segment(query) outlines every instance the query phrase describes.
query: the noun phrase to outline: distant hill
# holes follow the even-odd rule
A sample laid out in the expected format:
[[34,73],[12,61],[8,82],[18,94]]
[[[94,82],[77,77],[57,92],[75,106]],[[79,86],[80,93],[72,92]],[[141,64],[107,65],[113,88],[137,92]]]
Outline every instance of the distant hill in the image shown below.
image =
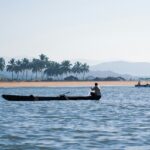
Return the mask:
[[98,71],[90,70],[90,72],[86,74],[87,78],[91,79],[95,77],[103,78],[112,77],[122,77],[126,79],[127,80],[131,80],[129,79],[135,80],[133,79],[138,79],[138,77],[126,74],[121,74],[110,71]]
[[144,62],[131,62],[119,61],[115,61],[113,62],[108,62],[102,63],[95,65],[94,65],[90,67],[91,71],[109,71],[114,72],[120,74],[128,74],[134,76],[150,76],[150,63]]

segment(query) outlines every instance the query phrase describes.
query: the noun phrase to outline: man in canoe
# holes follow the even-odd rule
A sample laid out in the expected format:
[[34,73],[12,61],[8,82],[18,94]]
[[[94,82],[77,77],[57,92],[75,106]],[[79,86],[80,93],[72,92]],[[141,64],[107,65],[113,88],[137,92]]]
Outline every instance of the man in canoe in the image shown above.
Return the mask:
[[95,86],[91,88],[91,94],[90,92],[91,96],[101,96],[101,94],[100,90],[98,86],[98,83],[95,83]]

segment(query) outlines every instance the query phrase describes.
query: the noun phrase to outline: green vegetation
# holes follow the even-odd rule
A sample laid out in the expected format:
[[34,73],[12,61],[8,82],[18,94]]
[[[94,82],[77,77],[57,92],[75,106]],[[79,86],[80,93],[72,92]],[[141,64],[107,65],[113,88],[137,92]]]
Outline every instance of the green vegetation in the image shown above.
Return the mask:
[[0,60],[0,71],[3,71],[5,67],[5,62],[4,58],[1,57]]
[[77,76],[82,74],[83,75],[83,79],[84,81],[85,72],[86,74],[89,70],[89,66],[85,63],[78,62],[78,61],[73,64],[68,60],[65,60],[60,63],[57,63],[59,62],[49,60],[49,59],[46,55],[42,54],[38,56],[40,57],[38,58],[34,58],[31,60],[30,60],[27,58],[20,59],[16,60],[17,59],[13,58],[9,60],[7,65],[6,66],[4,58],[0,58],[0,71],[2,72],[6,70],[7,72],[11,73],[11,78],[12,82],[14,80],[20,81],[25,80],[35,81],[52,80],[63,80],[68,76],[75,76],[77,79]]

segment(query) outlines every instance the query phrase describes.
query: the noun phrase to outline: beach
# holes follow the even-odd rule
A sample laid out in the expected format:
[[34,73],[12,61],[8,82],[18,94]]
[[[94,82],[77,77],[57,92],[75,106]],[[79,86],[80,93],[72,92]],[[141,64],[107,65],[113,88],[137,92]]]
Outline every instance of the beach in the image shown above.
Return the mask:
[[[95,82],[96,81],[67,81],[69,82],[65,81],[59,81],[43,82],[39,81],[35,82],[21,82],[23,81],[19,82],[14,81],[10,82],[0,82],[0,87],[55,87],[72,86],[93,86]],[[98,81],[99,86],[133,86],[138,83],[136,82],[138,81]]]

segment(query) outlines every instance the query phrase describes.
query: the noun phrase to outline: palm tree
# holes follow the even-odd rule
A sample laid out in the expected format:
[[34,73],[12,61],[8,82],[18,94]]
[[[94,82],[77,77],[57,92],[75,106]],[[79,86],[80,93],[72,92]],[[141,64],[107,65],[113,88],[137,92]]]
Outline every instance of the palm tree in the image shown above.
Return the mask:
[[66,74],[67,76],[67,72],[68,74],[71,70],[71,65],[72,65],[69,60],[65,60],[61,62],[61,67],[60,65],[61,72],[62,74]]
[[41,61],[48,61],[48,57],[45,55],[44,54],[40,54],[39,57]]
[[75,63],[73,67],[72,66],[72,71],[76,76],[76,78],[78,74],[81,73],[81,66],[82,64],[78,61],[76,62]]
[[89,72],[89,65],[88,65],[85,63],[81,65],[81,71],[83,74],[83,79],[84,81],[85,73]]
[[5,62],[4,58],[1,57],[0,60],[0,71],[3,71],[5,67]]
[[37,81],[37,75],[38,73],[41,69],[41,63],[39,59],[33,58],[31,65],[32,69],[32,72],[35,73],[35,78]]
[[41,80],[43,80],[44,76],[44,71],[43,70],[45,69],[48,62],[48,57],[46,55],[42,54],[39,55],[40,65],[39,63],[40,67],[39,65],[41,74]]
[[22,65],[23,75],[22,80],[24,77],[24,73],[25,71],[26,81],[28,78],[28,72],[30,68],[30,64],[29,59],[25,58],[23,58],[22,61]]
[[49,61],[49,64],[48,62],[47,67],[44,72],[47,76],[48,77],[54,77],[52,76],[57,77],[58,77],[59,74],[60,76],[60,64],[54,61]]
[[7,66],[7,70],[8,72],[12,72],[12,81],[13,79],[13,74],[15,70],[15,59],[13,58],[8,62],[9,64]]
[[19,78],[19,72],[22,72],[22,65],[20,60],[16,60],[18,61],[15,61],[14,71],[17,75],[17,81]]

